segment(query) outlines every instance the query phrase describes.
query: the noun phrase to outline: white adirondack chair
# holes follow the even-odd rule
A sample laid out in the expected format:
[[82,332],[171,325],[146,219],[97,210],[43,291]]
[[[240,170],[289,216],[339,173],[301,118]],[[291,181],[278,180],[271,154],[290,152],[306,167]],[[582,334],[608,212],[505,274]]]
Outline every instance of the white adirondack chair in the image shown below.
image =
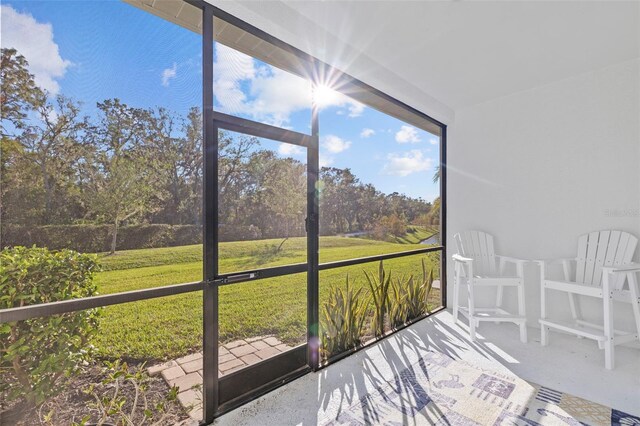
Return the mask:
[[[460,312],[468,318],[471,340],[476,341],[476,329],[481,321],[504,322],[512,322],[520,326],[520,339],[523,343],[527,342],[523,269],[526,260],[497,255],[494,250],[494,238],[489,234],[478,231],[464,231],[454,236],[458,251],[453,257],[455,265],[455,274],[453,294],[454,299],[453,310],[454,319],[457,323]],[[479,308],[475,305],[475,289],[479,287],[497,287],[496,306]],[[502,308],[504,287],[513,287],[517,288],[518,314],[512,314]],[[461,286],[466,286],[468,291],[467,306],[460,306],[460,290]],[[508,263],[515,264],[516,275],[506,275],[506,267]]]
[[[605,230],[582,235],[578,240],[578,252],[576,258],[547,261],[538,260],[541,270],[541,343],[544,346],[548,344],[549,329],[554,329],[575,334],[579,337],[589,338],[597,341],[600,348],[605,350],[605,367],[612,370],[614,366],[614,346],[638,339],[640,335],[640,299],[636,274],[640,269],[640,265],[631,263],[638,241],[636,237],[626,232]],[[567,292],[569,305],[573,322],[550,320],[547,316],[546,296],[549,290]],[[627,333],[614,329],[613,318],[613,304],[615,300],[631,303],[637,329],[635,333]],[[593,324],[582,319],[576,296],[586,296],[603,299],[604,324]],[[562,265],[563,279],[557,280],[548,278],[547,266],[554,263]]]

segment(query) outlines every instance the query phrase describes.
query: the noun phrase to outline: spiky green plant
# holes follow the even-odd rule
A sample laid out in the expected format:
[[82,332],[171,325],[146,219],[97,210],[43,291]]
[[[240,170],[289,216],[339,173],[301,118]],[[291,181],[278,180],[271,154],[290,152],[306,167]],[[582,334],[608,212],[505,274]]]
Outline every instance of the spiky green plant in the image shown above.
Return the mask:
[[422,276],[420,280],[416,279],[412,275],[407,279],[401,277],[393,281],[389,299],[389,320],[392,327],[397,327],[411,320],[419,317],[429,312],[428,298],[433,286],[433,269],[428,272],[423,258],[422,263]]
[[363,270],[368,282],[370,290],[371,298],[374,308],[372,322],[371,324],[374,335],[379,336],[384,335],[385,315],[388,311],[389,303],[389,290],[391,282],[391,273],[387,274],[385,270],[384,271],[383,261],[380,260],[377,278],[373,273]]
[[323,306],[321,322],[322,349],[325,359],[329,357],[360,345],[365,321],[367,317],[368,305],[367,297],[363,293],[363,287],[354,291],[347,275],[344,289],[337,287],[331,287],[327,301]]
[[408,282],[413,280],[413,276],[410,276],[406,281],[404,275],[396,278],[391,282],[389,297],[389,311],[388,313],[390,326],[394,328],[403,324],[406,322],[407,314],[407,295],[406,288],[409,284]]

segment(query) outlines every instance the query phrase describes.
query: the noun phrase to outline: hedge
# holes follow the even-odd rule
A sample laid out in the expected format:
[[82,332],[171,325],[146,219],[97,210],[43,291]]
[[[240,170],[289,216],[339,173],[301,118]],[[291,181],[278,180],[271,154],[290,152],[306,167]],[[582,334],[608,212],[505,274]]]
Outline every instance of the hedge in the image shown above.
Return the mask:
[[[92,253],[109,251],[111,240],[111,225],[57,225],[26,227],[12,225],[2,226],[0,238],[1,247],[30,246],[46,247],[52,250],[68,249]],[[198,244],[202,243],[202,227],[194,225],[149,224],[145,225],[122,226],[118,232],[117,250],[179,246],[183,245]]]

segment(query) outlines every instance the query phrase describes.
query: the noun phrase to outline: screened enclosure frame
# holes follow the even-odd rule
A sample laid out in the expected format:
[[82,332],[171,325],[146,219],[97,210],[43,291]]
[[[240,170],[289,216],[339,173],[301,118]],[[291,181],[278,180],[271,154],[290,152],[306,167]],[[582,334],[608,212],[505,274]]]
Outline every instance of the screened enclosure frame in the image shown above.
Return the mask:
[[[203,291],[203,424],[209,424],[218,416],[311,371],[316,371],[398,331],[394,329],[363,346],[334,356],[324,363],[320,362],[319,308],[319,271],[390,259],[439,252],[440,256],[441,309],[446,308],[446,125],[397,100],[202,0],[184,0],[188,4],[202,10],[202,28],[203,176],[203,275],[202,281],[0,310],[0,323],[12,322],[192,292]],[[377,101],[387,103],[397,110],[430,124],[430,129],[438,128],[440,139],[440,245],[416,250],[323,263],[319,264],[319,197],[317,186],[319,175],[319,113],[315,102],[311,106],[311,134],[305,134],[214,111],[214,17],[227,23],[297,58],[299,69],[314,85],[321,84],[328,73],[332,73],[343,94],[361,96],[373,96]],[[267,268],[220,274],[218,267],[219,220],[218,215],[218,129],[223,129],[300,146],[307,150],[307,209],[306,214],[307,262]],[[222,377],[218,377],[219,313],[219,287],[298,273],[307,273],[307,328],[306,343],[285,352]],[[437,310],[407,323],[403,328],[424,318]]]

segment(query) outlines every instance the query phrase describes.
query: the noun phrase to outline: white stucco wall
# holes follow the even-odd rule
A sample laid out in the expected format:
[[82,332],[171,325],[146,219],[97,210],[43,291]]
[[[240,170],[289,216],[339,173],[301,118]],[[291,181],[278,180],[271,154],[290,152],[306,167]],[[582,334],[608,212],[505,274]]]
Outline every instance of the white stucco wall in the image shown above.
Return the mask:
[[[454,124],[450,126],[448,137],[448,240],[453,251],[453,234],[464,229],[477,229],[492,233],[497,239],[497,250],[501,254],[525,258],[549,258],[575,256],[577,236],[590,231],[604,229],[620,229],[640,235],[640,60],[633,60],[456,111]],[[526,267],[526,291],[528,322],[530,326],[538,326],[540,299],[537,266]],[[568,316],[567,297],[555,297],[550,306],[552,313]],[[600,315],[601,307],[584,302],[583,311],[589,317],[596,318]],[[616,308],[617,317],[628,317],[624,325],[631,326],[631,312],[628,305]],[[452,264],[448,263],[448,281],[453,282]],[[448,292],[449,306],[452,306],[452,291]]]

